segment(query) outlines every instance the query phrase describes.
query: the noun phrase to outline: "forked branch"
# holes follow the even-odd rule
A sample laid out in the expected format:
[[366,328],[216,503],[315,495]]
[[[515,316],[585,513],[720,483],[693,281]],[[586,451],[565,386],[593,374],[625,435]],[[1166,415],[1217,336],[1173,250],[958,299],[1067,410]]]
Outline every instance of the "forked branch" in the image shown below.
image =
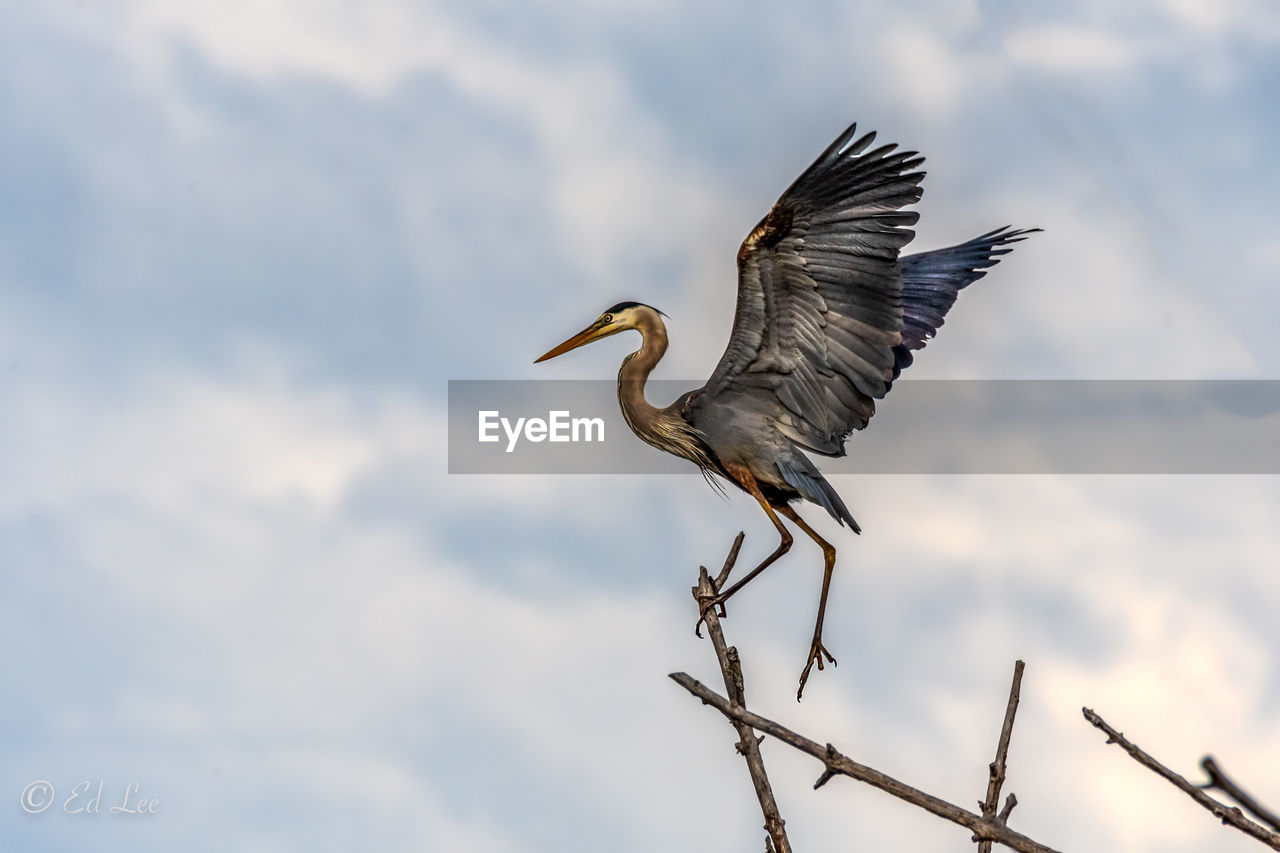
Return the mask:
[[841,753],[830,744],[821,745],[773,721],[758,715],[716,693],[685,673],[674,673],[670,677],[695,696],[718,710],[729,719],[772,736],[803,752],[811,755],[823,763],[825,769],[814,786],[819,787],[837,775],[845,775],[871,785],[940,817],[970,829],[975,841],[990,840],[1024,853],[1057,853],[1052,849],[1008,828],[999,817],[989,818],[974,813],[910,786],[872,768],[854,761]]
[[[736,749],[745,759],[765,821],[764,825],[770,850],[776,853],[791,853],[792,849],[785,831],[785,822],[781,816],[769,782],[759,747],[760,740],[750,726],[737,721],[732,721],[739,736]],[[703,617],[721,669],[726,691],[736,705],[745,707],[745,686],[737,649],[727,645],[715,607],[706,608]],[[706,568],[700,567],[699,583],[693,590],[693,596],[701,612],[704,602],[711,600],[723,586],[734,565],[745,535],[742,531],[735,539],[721,571],[713,583]]]
[[[1082,708],[1086,720],[1108,736],[1107,742],[1119,745],[1137,762],[1163,778],[1181,790],[1227,825],[1232,826],[1276,850],[1280,850],[1280,834],[1247,817],[1240,808],[1227,805],[1208,795],[1203,789],[1170,769],[1134,744],[1089,708]],[[1216,781],[1214,775],[1215,765],[1210,758],[1201,764],[1210,776],[1209,787],[1221,788],[1235,799],[1235,794],[1219,785],[1218,781],[1225,781],[1237,793],[1244,793],[1219,772]],[[1273,821],[1276,816],[1262,810]],[[1258,805],[1249,798],[1252,807]]]
[[[1009,697],[997,747],[995,759],[989,766],[989,779],[986,797],[981,804],[982,814],[985,819],[995,819],[1004,824],[1018,801],[1011,793],[1004,807],[997,815],[997,810],[1001,788],[1006,778],[1007,758],[1015,716],[1020,699],[1020,687],[1025,664],[1022,660],[1016,660]],[[979,844],[979,853],[990,853],[993,843],[989,840],[981,840]]]
[[1247,811],[1276,831],[1280,831],[1280,816],[1264,806],[1246,792],[1223,771],[1212,756],[1205,756],[1200,763],[1210,781],[1201,787],[1218,789],[1235,801]]
[[[700,567],[699,583],[692,591],[717,656],[728,697],[723,697],[685,673],[672,673],[671,678],[703,702],[716,708],[733,724],[740,738],[735,746],[745,760],[765,819],[766,853],[791,853],[791,847],[765,770],[756,731],[763,732],[822,761],[824,769],[813,787],[818,788],[840,774],[870,785],[933,814],[970,829],[981,853],[989,853],[994,842],[1024,853],[1053,853],[1057,851],[1007,827],[1008,819],[1018,800],[1011,793],[997,813],[1001,790],[1007,774],[1007,756],[1019,701],[1024,662],[1017,660],[994,761],[990,765],[986,795],[977,814],[908,785],[845,756],[829,743],[823,745],[746,709],[744,680],[737,649],[727,645],[716,607],[706,607],[722,589],[736,561],[745,534],[738,533],[719,575],[713,580],[705,567]],[[1083,708],[1085,718],[1138,762],[1174,785],[1222,821],[1276,850],[1280,850],[1280,818],[1242,789],[1208,755],[1200,763],[1209,780],[1201,785],[1193,784],[1140,749],[1090,709]],[[1217,789],[1240,805],[1230,806],[1208,795],[1204,789]]]

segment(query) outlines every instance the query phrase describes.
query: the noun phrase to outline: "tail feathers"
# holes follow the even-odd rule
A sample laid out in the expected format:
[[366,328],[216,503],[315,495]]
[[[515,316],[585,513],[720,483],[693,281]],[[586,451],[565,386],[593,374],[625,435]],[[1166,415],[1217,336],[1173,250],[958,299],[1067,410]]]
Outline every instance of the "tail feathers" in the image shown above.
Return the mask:
[[813,465],[806,459],[804,464],[793,464],[783,461],[778,462],[777,466],[785,481],[798,491],[804,498],[825,508],[831,516],[843,525],[846,521],[855,534],[861,532],[859,526],[838,494],[831,485]]
[[986,275],[986,270],[998,263],[1002,256],[1012,251],[1011,245],[1042,229],[1016,229],[1006,226],[952,247],[902,257],[899,262],[902,273],[903,343],[895,349],[895,378],[914,360],[911,351],[922,348],[943,324],[945,315],[954,304],[958,291]]

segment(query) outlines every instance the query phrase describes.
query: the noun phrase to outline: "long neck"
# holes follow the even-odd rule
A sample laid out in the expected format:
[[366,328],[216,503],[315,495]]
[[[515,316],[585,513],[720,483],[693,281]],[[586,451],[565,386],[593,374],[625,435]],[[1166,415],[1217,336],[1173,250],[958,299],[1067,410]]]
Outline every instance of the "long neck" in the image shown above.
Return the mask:
[[649,404],[644,396],[644,388],[648,377],[666,351],[668,342],[665,326],[657,313],[650,309],[641,315],[635,326],[642,336],[641,349],[625,358],[619,372],[618,395],[624,418],[634,433],[643,441],[657,448],[690,461],[705,472],[722,473],[722,469],[710,453],[701,434],[677,410],[679,401],[661,410]]
[[636,326],[642,337],[642,348],[624,359],[618,378],[618,397],[625,420],[634,432],[645,441],[653,443],[652,438],[662,432],[662,425],[674,416],[649,404],[644,396],[644,388],[650,374],[665,353],[668,345],[668,340],[664,324],[656,313],[644,312]]

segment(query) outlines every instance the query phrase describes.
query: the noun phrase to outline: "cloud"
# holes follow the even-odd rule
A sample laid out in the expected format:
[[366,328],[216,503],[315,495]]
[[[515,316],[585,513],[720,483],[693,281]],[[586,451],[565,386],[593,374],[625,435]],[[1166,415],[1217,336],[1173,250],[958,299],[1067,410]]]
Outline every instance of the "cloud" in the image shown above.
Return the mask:
[[1045,71],[1060,73],[1106,74],[1125,70],[1139,60],[1142,50],[1134,41],[1122,39],[1104,31],[1058,25],[1050,26],[1028,27],[1013,31],[1005,38],[1005,45],[1010,55],[1016,62],[1037,67]]
[[[172,79],[177,45],[194,48],[224,74],[271,86],[306,78],[338,85],[366,98],[385,100],[415,79],[431,76],[445,81],[475,106],[519,121],[533,137],[536,159],[528,164],[548,170],[541,188],[550,195],[543,201],[557,220],[563,242],[573,250],[567,259],[592,276],[605,279],[627,259],[652,247],[635,247],[636,235],[648,231],[649,211],[664,208],[669,227],[694,230],[708,215],[709,199],[672,153],[661,129],[636,110],[626,83],[608,64],[570,64],[543,57],[521,45],[492,38],[464,23],[444,8],[396,2],[368,10],[353,21],[343,4],[265,3],[229,15],[219,4],[195,4],[178,11],[166,4],[139,1],[111,20],[94,21],[148,73]],[[181,102],[187,98],[171,81],[169,98]]]
[[1280,19],[1273,5],[1255,0],[1229,0],[1221,3],[1207,4],[1196,3],[1192,0],[1151,0],[1149,6],[1198,36],[1207,37],[1236,36],[1263,42],[1273,42],[1280,37]]
[[1001,91],[1006,72],[985,50],[955,46],[950,34],[940,35],[931,28],[895,25],[888,28],[880,45],[883,61],[889,71],[882,80],[914,111],[932,116],[935,120],[965,110],[975,92],[984,91],[991,95]]
[[[1274,146],[1258,109],[1267,71],[1224,49],[1254,14],[1246,4],[1125,23],[1086,3],[1051,17],[945,4],[759,17],[721,6],[548,4],[500,22],[463,7],[265,3],[249,9],[142,2],[8,12],[1,93],[14,120],[0,167],[8,240],[0,240],[4,477],[0,479],[0,559],[9,571],[0,641],[37,652],[4,658],[5,681],[31,700],[0,711],[16,768],[66,773],[141,769],[175,811],[159,836],[95,835],[100,849],[431,848],[486,851],[561,849],[566,831],[622,849],[757,844],[759,819],[727,725],[664,680],[673,668],[715,679],[687,594],[697,563],[717,565],[737,528],[749,530],[743,566],[773,549],[773,528],[745,495],[721,501],[694,478],[447,477],[444,461],[444,376],[513,376],[579,315],[625,297],[652,298],[675,315],[669,375],[711,365],[728,335],[736,241],[848,117],[932,156],[920,248],[963,239],[1006,218],[1047,228],[971,291],[916,370],[982,375],[1267,375],[1274,362],[1243,336],[1265,332],[1270,208],[1256,158]],[[859,538],[802,508],[841,548],[827,634],[841,667],[815,675],[803,706],[790,699],[816,607],[820,555],[805,541],[732,603],[728,629],[746,658],[753,706],[909,781],[967,803],[980,796],[1014,655],[1030,661],[1014,753],[1015,825],[1064,848],[1219,849],[1224,831],[1107,749],[1077,715],[1086,701],[1181,769],[1212,748],[1244,779],[1265,779],[1276,734],[1275,584],[1274,478],[857,478],[836,479],[866,531]],[[919,850],[957,841],[956,833],[851,785],[810,793],[815,765],[765,744],[798,849],[844,840]],[[1197,89],[1206,56],[1228,68],[1226,89]],[[22,824],[24,850],[65,840],[46,825]],[[1178,71],[1161,62],[1170,45],[1195,47]],[[563,367],[600,377],[614,368],[586,358]]]

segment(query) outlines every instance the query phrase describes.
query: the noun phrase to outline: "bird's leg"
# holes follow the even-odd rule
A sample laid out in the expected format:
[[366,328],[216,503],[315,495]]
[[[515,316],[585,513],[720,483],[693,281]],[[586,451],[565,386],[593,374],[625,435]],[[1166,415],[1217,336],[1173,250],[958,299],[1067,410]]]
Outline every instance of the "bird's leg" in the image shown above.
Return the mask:
[[711,607],[720,606],[722,616],[724,602],[767,568],[779,558],[788,552],[794,539],[763,495],[753,477],[746,472],[742,479],[746,488],[758,501],[780,534],[781,540],[779,546],[764,560],[745,576],[727,589],[706,600],[703,604],[698,622],[695,626],[695,633],[700,636],[700,626]]
[[[730,549],[720,572],[715,578],[709,578],[711,593],[707,595],[696,595],[700,605],[703,601],[712,599],[715,593],[723,587],[736,563],[741,546],[745,538],[745,532],[739,531]],[[701,622],[705,620],[706,610],[700,609],[702,617],[699,621],[699,625],[695,627],[695,635],[701,636],[699,628]],[[720,603],[718,616],[724,618],[727,614],[724,605]]]
[[819,670],[824,668],[824,658],[834,666],[837,662],[822,644],[821,636],[830,585],[832,579],[836,552],[834,547],[820,536],[789,506],[782,506],[779,511],[792,521],[821,547],[824,557],[824,573],[818,612],[808,660],[800,676],[797,700],[801,698],[807,679],[815,662]]

